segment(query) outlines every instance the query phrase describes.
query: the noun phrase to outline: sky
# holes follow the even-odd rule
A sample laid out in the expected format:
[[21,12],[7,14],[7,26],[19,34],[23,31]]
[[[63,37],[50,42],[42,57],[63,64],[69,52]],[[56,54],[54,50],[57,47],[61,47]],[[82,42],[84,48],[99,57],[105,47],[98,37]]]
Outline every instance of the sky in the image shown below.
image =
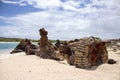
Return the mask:
[[120,0],[0,0],[0,37],[20,38],[40,39],[39,30],[41,28],[45,28],[48,32],[48,38],[56,40],[56,39],[65,40],[69,40],[73,39],[78,38],[93,36],[99,37],[103,39],[107,39],[120,38]]

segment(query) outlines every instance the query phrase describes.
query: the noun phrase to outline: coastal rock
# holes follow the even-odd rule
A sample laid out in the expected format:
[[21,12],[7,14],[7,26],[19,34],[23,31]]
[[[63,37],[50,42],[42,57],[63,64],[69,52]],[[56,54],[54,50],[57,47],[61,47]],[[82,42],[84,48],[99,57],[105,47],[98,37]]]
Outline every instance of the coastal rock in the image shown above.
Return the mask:
[[62,45],[61,44],[60,40],[56,40],[55,46],[58,48]]
[[13,49],[11,53],[10,51],[10,54],[22,52],[24,51],[20,49],[14,49],[14,51]]
[[72,50],[74,51],[74,64],[76,67],[83,68],[90,68],[90,67],[99,65],[103,63],[107,63],[108,59],[108,55],[106,47],[105,42],[104,42],[97,38],[91,37],[87,37],[89,38],[85,38],[74,40],[69,42],[68,45],[71,49]]
[[28,43],[30,43],[28,39],[24,39],[26,40],[21,40],[17,46],[15,46],[17,47],[13,49],[15,50],[12,50],[11,54],[20,52],[25,51],[25,48]]
[[112,60],[114,59],[109,59],[108,62],[108,64],[114,64],[118,61]]
[[69,63],[67,64],[73,65],[74,63],[74,56],[73,58],[74,54],[68,45],[63,45],[59,47],[60,57],[61,55],[63,60],[64,59]]
[[27,39],[23,40],[21,40],[19,44],[18,44],[14,50],[12,50],[11,54],[20,52],[24,52],[28,55],[33,54],[35,54],[35,49],[37,49],[37,46],[31,43],[31,41]]
[[43,58],[50,59],[52,59],[54,57],[52,56],[54,52],[54,47],[51,42],[48,41],[48,36],[47,38],[48,32],[43,28],[39,30],[39,31],[41,37],[38,43],[39,43],[40,46],[39,47],[40,50],[39,53],[36,54]]
[[43,28],[42,27],[39,31],[39,33],[41,37],[38,43],[39,47],[39,51],[38,49],[35,54],[38,56],[42,57],[40,58],[51,59],[58,60],[62,60],[61,55],[62,54],[58,51],[60,50],[58,49],[61,44],[60,45],[60,41],[57,41],[57,46],[55,46],[49,41],[47,36],[48,34],[48,32]]
[[36,54],[38,47],[36,45],[30,44],[26,46],[25,51],[26,55],[29,55]]
[[21,40],[20,42],[16,47],[16,49],[20,49],[24,51],[25,51],[25,49],[26,45],[31,44],[30,40],[26,39],[25,40]]

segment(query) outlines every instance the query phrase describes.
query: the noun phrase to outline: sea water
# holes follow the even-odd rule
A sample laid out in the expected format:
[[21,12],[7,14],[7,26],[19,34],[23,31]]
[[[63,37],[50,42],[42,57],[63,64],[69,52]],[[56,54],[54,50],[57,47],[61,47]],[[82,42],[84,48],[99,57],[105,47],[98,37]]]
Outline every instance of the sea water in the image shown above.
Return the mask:
[[18,42],[0,42],[0,59],[6,57],[10,56],[10,52],[17,46]]
[[[15,55],[16,55],[19,53],[15,54],[10,54],[10,52],[20,43],[18,42],[0,42],[0,59],[8,58],[9,57]],[[36,45],[37,45],[37,42],[31,42]]]

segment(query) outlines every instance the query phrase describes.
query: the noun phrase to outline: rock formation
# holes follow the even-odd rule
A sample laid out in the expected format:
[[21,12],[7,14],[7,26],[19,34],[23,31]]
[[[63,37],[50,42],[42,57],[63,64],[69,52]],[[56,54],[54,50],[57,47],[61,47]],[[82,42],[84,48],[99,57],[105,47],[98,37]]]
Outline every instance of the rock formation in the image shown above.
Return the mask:
[[40,35],[41,37],[39,43],[40,47],[39,45],[40,50],[38,54],[37,52],[37,55],[43,58],[50,59],[54,58],[53,57],[54,50],[54,46],[48,41],[48,36],[47,38],[48,32],[43,28],[39,30]]
[[56,40],[55,46],[58,48],[61,46],[60,40]]
[[30,55],[38,53],[37,52],[38,47],[36,45],[32,44],[28,44],[25,49],[25,50],[26,55]]
[[37,49],[37,46],[32,44],[30,40],[26,39],[25,40],[21,40],[19,44],[18,44],[14,50],[12,50],[11,54],[21,52],[25,52],[27,55],[32,54],[36,54],[34,53],[33,53],[32,49]]
[[26,39],[27,40],[22,40],[17,46],[11,53],[23,51],[25,51],[26,55],[34,54],[43,58],[48,59],[62,60],[66,59],[67,61],[70,65],[74,65],[79,68],[89,68],[93,66],[97,66],[101,64],[109,62],[107,63],[112,64],[116,62],[112,60],[109,60],[108,62],[108,53],[106,47],[106,42],[102,41],[98,38],[94,37],[90,37],[78,39],[72,40],[68,42],[61,43],[60,40],[57,40],[56,45],[55,43],[55,47],[50,41],[49,43],[48,36],[47,38],[48,32],[43,28],[42,27],[39,31],[39,33],[41,37],[38,43],[39,45],[39,47],[36,46],[32,44],[30,40]]
[[16,48],[13,49],[15,50],[12,50],[11,54],[20,52],[25,51],[25,48],[27,44],[28,39],[24,39],[26,40],[21,40],[20,42],[16,47]]
[[114,64],[118,62],[112,59],[108,59],[108,64]]
[[83,68],[90,68],[90,67],[98,65],[103,63],[107,63],[108,59],[108,55],[107,50],[105,44],[105,43],[100,40],[93,37],[88,37],[90,38],[83,38],[75,41],[69,42],[68,46],[74,51],[74,64],[76,67]]
[[63,59],[64,59],[69,63],[67,64],[73,65],[73,60],[74,62],[73,58],[71,61],[71,56],[73,56],[73,52],[72,51],[68,45],[63,45],[59,47],[59,51],[60,55],[62,58]]

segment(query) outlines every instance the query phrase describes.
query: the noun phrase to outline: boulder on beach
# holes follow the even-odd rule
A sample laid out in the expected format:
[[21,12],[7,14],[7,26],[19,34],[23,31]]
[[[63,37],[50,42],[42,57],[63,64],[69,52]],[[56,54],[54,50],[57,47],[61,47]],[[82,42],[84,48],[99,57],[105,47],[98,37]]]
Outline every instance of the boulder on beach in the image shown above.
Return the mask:
[[74,53],[74,64],[76,67],[83,68],[90,68],[90,67],[99,65],[103,63],[107,63],[108,59],[108,53],[106,47],[105,42],[104,42],[99,39],[97,39],[93,37],[88,37],[86,38],[82,38],[74,41],[74,39],[71,43],[71,40],[68,44],[68,45]]
[[60,40],[56,40],[55,46],[58,48],[59,48],[61,44]]
[[[25,39],[21,40],[17,46],[15,46],[17,47],[13,49],[15,50],[12,50],[11,54],[21,52],[26,52],[27,55],[32,53],[30,52],[32,52],[33,55],[33,52],[30,50],[32,49],[37,49],[37,46],[33,44],[32,44],[30,40],[27,39],[23,40]],[[29,47],[29,48],[28,49],[28,47]]]
[[20,52],[25,51],[25,49],[26,45],[30,42],[29,41],[28,39],[23,40],[25,39],[21,40],[17,46],[15,46],[17,47],[13,49],[15,50],[12,50],[11,54]]
[[114,64],[118,62],[113,59],[108,59],[108,64]]
[[30,44],[26,46],[25,51],[26,55],[32,55],[33,53],[33,55],[37,52],[38,48],[37,46],[33,44]]
[[52,54],[54,53],[54,47],[50,41],[49,43],[48,36],[47,38],[48,32],[43,28],[42,27],[39,31],[41,37],[38,43],[39,43],[40,46],[39,47],[40,51],[36,54],[39,56],[43,58],[50,59],[52,58]]

